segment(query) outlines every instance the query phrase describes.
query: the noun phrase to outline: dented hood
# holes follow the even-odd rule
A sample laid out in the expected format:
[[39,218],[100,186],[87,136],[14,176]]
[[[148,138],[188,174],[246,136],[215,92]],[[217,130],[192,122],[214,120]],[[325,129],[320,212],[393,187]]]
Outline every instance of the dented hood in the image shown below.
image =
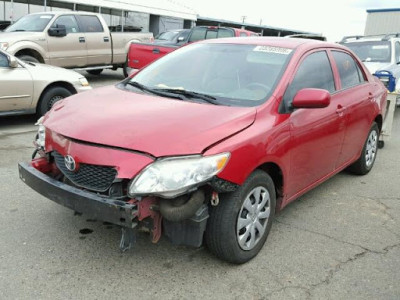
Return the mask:
[[144,152],[157,157],[164,156],[192,154],[202,153],[205,148],[242,130],[249,126],[254,122],[256,111],[255,107],[231,107],[200,103],[189,102],[167,98],[125,91],[112,86],[98,89],[73,96],[55,105],[45,118],[43,123],[47,128],[67,137],[91,143],[117,147]]

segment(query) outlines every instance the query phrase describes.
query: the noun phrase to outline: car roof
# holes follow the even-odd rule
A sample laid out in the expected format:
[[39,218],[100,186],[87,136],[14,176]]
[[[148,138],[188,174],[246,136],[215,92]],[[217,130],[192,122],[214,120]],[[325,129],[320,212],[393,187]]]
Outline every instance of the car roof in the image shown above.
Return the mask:
[[331,48],[348,49],[338,44],[331,43],[310,39],[295,38],[275,37],[259,37],[251,36],[253,37],[229,38],[213,39],[202,41],[200,43],[215,43],[243,44],[280,47],[293,49],[303,45],[306,48],[316,48],[327,47]]
[[32,15],[38,15],[42,14],[51,15],[72,15],[70,14],[77,15],[98,15],[98,14],[90,12],[74,11],[51,11],[47,12],[40,12],[30,14]]

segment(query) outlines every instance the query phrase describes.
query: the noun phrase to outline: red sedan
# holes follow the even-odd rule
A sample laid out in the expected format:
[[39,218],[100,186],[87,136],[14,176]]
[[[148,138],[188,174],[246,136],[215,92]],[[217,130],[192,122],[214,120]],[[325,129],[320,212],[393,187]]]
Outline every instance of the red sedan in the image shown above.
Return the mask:
[[134,241],[136,229],[147,226],[155,243],[163,234],[176,244],[200,246],[204,239],[210,251],[222,259],[234,263],[244,263],[258,254],[267,238],[275,213],[304,193],[347,167],[357,174],[367,174],[372,168],[375,160],[386,100],[386,90],[379,80],[373,77],[353,53],[340,45],[311,40],[276,38],[211,39],[184,47],[162,58],[119,84],[74,96],[57,103],[41,122],[36,142],[35,158],[31,163],[19,163],[20,176],[27,185],[52,200],[81,213],[119,225],[123,228],[121,250],[129,248]]

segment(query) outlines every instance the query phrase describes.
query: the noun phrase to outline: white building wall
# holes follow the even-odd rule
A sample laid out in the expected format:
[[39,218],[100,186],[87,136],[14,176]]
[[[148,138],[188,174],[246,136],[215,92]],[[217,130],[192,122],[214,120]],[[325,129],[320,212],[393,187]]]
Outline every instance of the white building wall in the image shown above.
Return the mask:
[[389,11],[385,12],[368,12],[365,30],[364,35],[374,35],[394,33],[400,33],[400,11]]

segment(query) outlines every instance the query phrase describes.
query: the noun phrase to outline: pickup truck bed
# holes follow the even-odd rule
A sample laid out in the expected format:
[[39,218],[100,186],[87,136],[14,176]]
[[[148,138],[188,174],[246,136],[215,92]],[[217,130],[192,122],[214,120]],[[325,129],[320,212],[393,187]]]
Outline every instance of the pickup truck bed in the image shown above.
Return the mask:
[[258,34],[253,32],[241,29],[233,28],[209,26],[199,26],[192,28],[186,40],[178,40],[175,46],[153,43],[131,43],[128,54],[128,67],[132,69],[141,69],[157,59],[187,44],[205,39],[247,36],[257,36]]

